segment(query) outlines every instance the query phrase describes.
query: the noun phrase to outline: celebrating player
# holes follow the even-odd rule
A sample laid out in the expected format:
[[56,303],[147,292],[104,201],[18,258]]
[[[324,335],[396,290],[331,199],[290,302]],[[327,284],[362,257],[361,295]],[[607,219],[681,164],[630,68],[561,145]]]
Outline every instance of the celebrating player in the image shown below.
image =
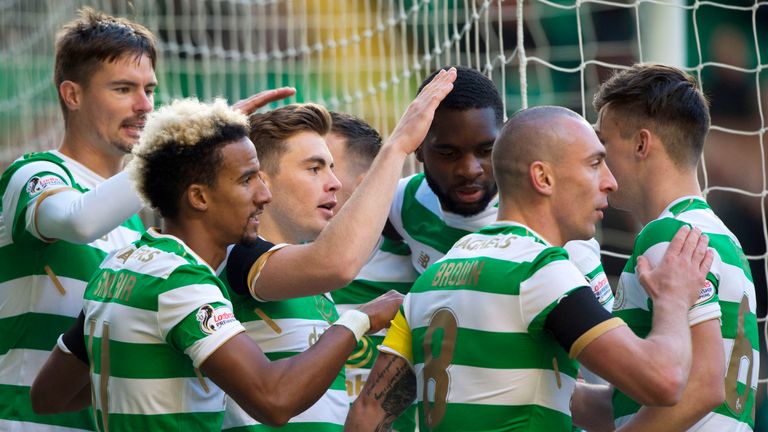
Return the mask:
[[653,271],[645,258],[639,258],[641,281],[654,301],[653,326],[645,340],[634,335],[620,318],[613,318],[600,304],[562,247],[569,240],[591,238],[616,182],[604,162],[605,151],[589,124],[576,114],[560,107],[538,107],[519,112],[505,124],[494,146],[493,165],[500,194],[498,221],[458,241],[445,257],[427,269],[415,283],[387,335],[366,386],[352,408],[346,426],[347,430],[370,430],[387,427],[417,397],[420,425],[430,430],[490,430],[571,431],[569,402],[578,370],[578,361],[646,404],[672,404],[678,400],[688,374],[691,352],[685,312],[695,301],[712,259],[701,233],[684,228],[677,234],[662,263]]
[[[260,237],[265,240],[258,249],[264,253],[259,258],[266,259],[282,247],[313,241],[332,218],[336,202],[335,194],[342,185],[333,173],[334,161],[324,140],[332,124],[330,114],[323,106],[312,104],[285,106],[263,114],[252,116],[250,137],[256,148],[262,167],[261,176],[274,197],[261,216]],[[244,324],[247,334],[272,358],[290,357],[311,347],[338,317],[333,301],[321,293],[310,296],[274,301],[260,301],[253,298],[247,290],[240,292],[230,290],[235,316]],[[293,430],[341,430],[349,408],[349,402],[345,392],[343,369],[338,369],[338,375],[323,396],[310,408],[289,420]],[[265,428],[232,401],[228,401],[223,430],[261,430]]]
[[[753,429],[759,364],[755,290],[750,270],[738,240],[715,214],[703,198],[696,172],[710,123],[708,103],[692,78],[678,69],[660,65],[637,65],[615,75],[601,86],[593,103],[600,116],[595,129],[607,150],[607,163],[616,176],[620,188],[608,197],[612,206],[631,211],[644,226],[635,241],[633,252],[620,277],[614,315],[623,318],[635,333],[642,336],[651,328],[652,313],[658,306],[656,299],[649,299],[638,283],[637,257],[644,254],[654,264],[659,263],[676,230],[685,225],[696,227],[708,235],[715,259],[695,305],[688,312],[693,354],[691,373],[680,402],[672,407],[644,407],[618,388],[606,405],[611,406],[617,427],[630,421],[623,430],[692,431],[744,431]],[[599,413],[589,413],[586,417],[595,418]]]
[[268,424],[282,424],[314,403],[326,390],[363,333],[383,328],[400,304],[399,295],[388,295],[342,317],[304,354],[272,363],[245,333],[242,324],[235,317],[224,286],[212,271],[224,260],[228,245],[237,242],[246,244],[256,242],[260,213],[272,197],[259,176],[260,168],[255,148],[247,137],[248,123],[244,115],[226,106],[223,99],[209,105],[192,100],[177,101],[151,115],[129,168],[144,199],[165,217],[165,230],[148,229],[137,242],[109,254],[85,290],[84,315],[62,338],[32,387],[34,408],[47,412],[76,409],[93,403],[99,430],[220,430],[224,414],[225,392],[253,417]]
[[9,430],[91,430],[95,427],[89,410],[55,417],[35,416],[30,406],[29,387],[56,341],[56,336],[69,328],[82,308],[83,292],[88,281],[108,252],[138,239],[143,227],[135,213],[143,207],[125,174],[115,175],[122,169],[123,159],[135,143],[154,102],[156,49],[154,36],[143,26],[123,19],[106,16],[85,7],[77,19],[65,25],[56,40],[54,76],[65,124],[64,137],[58,150],[24,155],[7,169],[0,180],[0,221],[4,262],[0,275],[7,296],[0,304],[0,313],[6,322],[0,368],[4,386],[0,386],[0,429]]

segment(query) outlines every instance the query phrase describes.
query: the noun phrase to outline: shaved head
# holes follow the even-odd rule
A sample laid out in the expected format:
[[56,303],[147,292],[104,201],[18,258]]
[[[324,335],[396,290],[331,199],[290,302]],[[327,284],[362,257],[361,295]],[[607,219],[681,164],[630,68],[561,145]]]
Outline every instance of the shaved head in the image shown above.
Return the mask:
[[521,110],[510,117],[502,129],[494,145],[492,160],[498,186],[502,195],[517,191],[527,190],[525,186],[529,168],[533,162],[538,161],[556,163],[562,158],[564,142],[569,141],[569,124],[573,124],[574,120],[586,123],[580,115],[566,108],[554,106],[542,106]]

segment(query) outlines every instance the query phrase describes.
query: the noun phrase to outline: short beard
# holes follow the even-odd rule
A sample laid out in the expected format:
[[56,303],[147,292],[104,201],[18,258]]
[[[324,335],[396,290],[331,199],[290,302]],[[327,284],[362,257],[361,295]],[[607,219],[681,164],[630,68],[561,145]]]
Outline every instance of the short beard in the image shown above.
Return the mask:
[[444,193],[437,183],[431,176],[424,166],[424,173],[428,185],[437,197],[443,209],[451,213],[466,217],[470,217],[478,214],[485,210],[490,202],[497,193],[498,190],[495,182],[490,190],[484,190],[484,194],[481,199],[470,207],[463,206],[456,202],[446,193]]
[[126,155],[131,154],[133,146],[138,143],[129,144],[121,142],[111,142],[112,146],[119,151]]

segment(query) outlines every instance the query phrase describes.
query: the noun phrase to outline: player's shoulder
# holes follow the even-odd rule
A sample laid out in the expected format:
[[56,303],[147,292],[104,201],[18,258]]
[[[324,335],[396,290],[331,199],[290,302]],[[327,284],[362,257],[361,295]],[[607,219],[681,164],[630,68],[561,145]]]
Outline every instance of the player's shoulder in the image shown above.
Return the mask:
[[28,194],[33,195],[41,192],[49,187],[57,185],[71,185],[75,183],[73,175],[63,159],[50,152],[39,152],[26,154],[16,160],[5,170],[0,178],[0,190],[24,188]]
[[650,248],[659,243],[665,243],[671,241],[674,236],[681,227],[685,225],[691,226],[688,222],[676,217],[662,217],[648,223],[639,233],[636,238],[633,250],[633,254],[636,256],[640,255]]
[[406,177],[400,179],[398,183],[398,188],[410,188],[413,195],[418,188],[425,180],[425,175],[422,171],[422,173],[416,173]]
[[541,268],[551,262],[561,260],[568,261],[568,253],[565,249],[551,245],[539,235],[523,225],[498,222],[484,227],[476,232],[465,236],[455,244],[454,248],[472,251],[492,251],[491,255],[508,261],[529,263],[531,269]]
[[136,273],[170,281],[167,285],[187,285],[211,282],[213,280],[218,280],[210,267],[196,254],[179,240],[174,237],[161,234],[151,229],[145,232],[140,239],[130,245],[111,253],[105,263],[110,262],[114,265],[119,266]]

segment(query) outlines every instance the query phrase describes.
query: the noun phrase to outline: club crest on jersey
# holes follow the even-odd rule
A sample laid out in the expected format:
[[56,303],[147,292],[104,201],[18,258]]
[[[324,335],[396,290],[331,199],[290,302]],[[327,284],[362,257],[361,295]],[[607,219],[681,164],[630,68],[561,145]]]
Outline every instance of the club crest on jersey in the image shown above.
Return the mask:
[[227,324],[236,321],[236,318],[230,308],[222,306],[214,309],[211,305],[207,304],[200,307],[196,314],[196,318],[200,325],[200,329],[207,334],[211,334]]
[[613,307],[613,311],[621,310],[624,306],[625,300],[625,296],[623,284],[621,281],[619,281],[615,296],[615,301]]
[[700,290],[698,298],[694,305],[702,304],[713,298],[715,294],[715,290],[713,285],[709,280],[705,280],[704,287]]
[[67,184],[60,178],[52,175],[44,176],[43,177],[35,176],[30,179],[26,187],[26,191],[28,195],[34,196],[38,195],[46,189],[52,186],[64,186]]
[[428,267],[430,260],[430,256],[424,252],[422,251],[421,250],[418,260],[419,265],[424,269]]

